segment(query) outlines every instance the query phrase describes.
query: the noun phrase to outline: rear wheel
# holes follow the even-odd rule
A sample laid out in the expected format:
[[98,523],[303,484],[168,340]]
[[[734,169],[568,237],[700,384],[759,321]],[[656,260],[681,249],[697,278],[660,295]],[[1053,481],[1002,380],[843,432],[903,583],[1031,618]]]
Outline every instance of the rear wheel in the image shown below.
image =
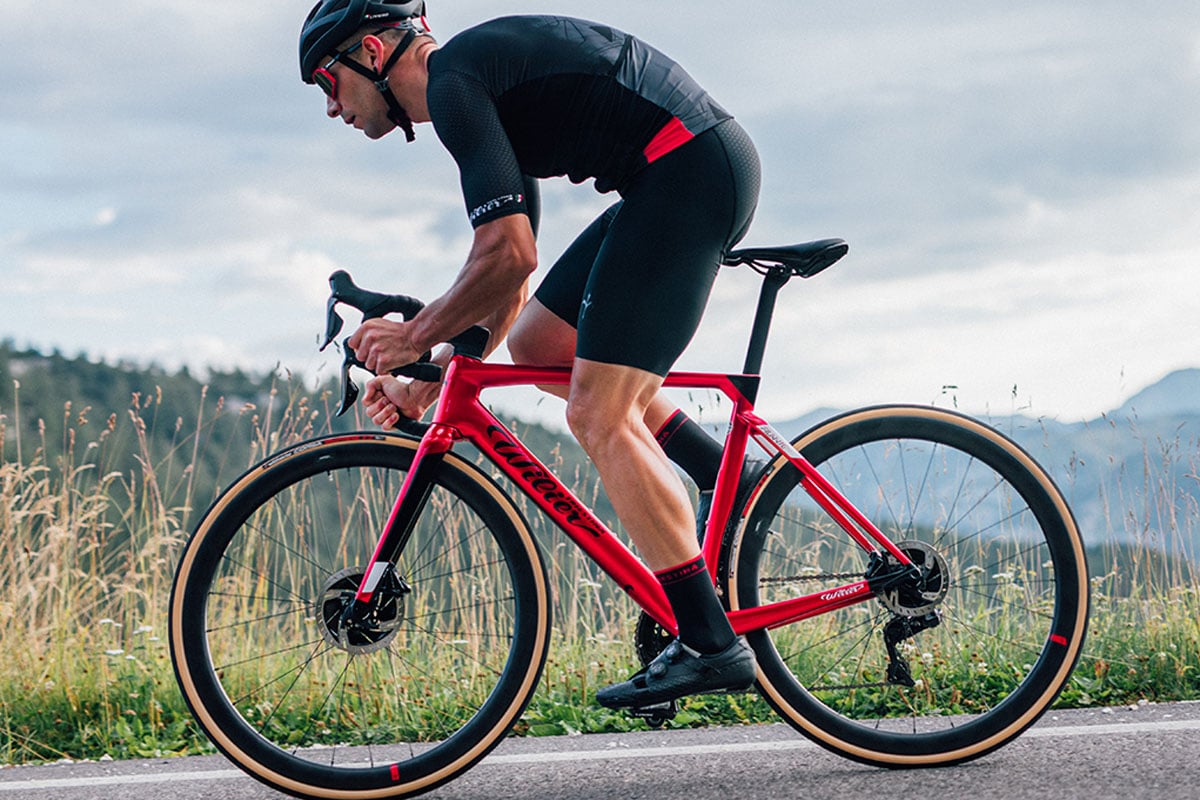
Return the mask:
[[[824,747],[856,760],[891,767],[934,766],[970,760],[1001,746],[1032,724],[1050,705],[1067,680],[1083,645],[1088,609],[1088,584],[1083,546],[1070,511],[1052,481],[1017,444],[970,418],[935,408],[883,407],[852,412],[818,426],[794,442],[797,449],[920,568],[921,576],[870,601],[749,637],[759,660],[761,693],[789,723]],[[782,457],[771,464],[729,552],[728,588],[734,609],[762,605],[861,580],[868,567],[867,556],[815,503],[800,484],[800,472]]]
[[403,554],[378,588],[368,621],[344,626],[342,611],[352,600],[415,453],[416,441],[392,435],[364,435],[303,443],[248,471],[207,513],[184,550],[171,601],[171,649],[181,689],[195,717],[217,747],[249,774],[280,790],[297,796],[327,798],[403,797],[436,787],[474,764],[502,739],[532,696],[545,659],[550,627],[546,574],[536,544],[518,510],[485,474],[451,453],[439,467],[430,496]]

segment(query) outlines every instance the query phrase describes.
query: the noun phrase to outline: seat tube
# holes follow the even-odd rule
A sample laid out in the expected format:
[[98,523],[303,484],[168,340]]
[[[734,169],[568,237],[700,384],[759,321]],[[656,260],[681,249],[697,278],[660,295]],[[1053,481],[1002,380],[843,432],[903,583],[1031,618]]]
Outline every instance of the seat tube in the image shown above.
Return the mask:
[[[750,422],[746,415],[752,409],[750,400],[744,397],[737,397],[725,445],[702,545],[702,552],[715,582],[722,538],[732,513],[739,488],[749,435]],[[757,378],[752,384],[757,388]]]

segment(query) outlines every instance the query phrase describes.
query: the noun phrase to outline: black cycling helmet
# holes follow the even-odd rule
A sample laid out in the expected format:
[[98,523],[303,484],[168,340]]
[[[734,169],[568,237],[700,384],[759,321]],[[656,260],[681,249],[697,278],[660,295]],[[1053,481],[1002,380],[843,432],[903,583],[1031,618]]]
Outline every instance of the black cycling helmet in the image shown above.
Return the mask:
[[320,0],[311,10],[302,28],[299,43],[299,55],[302,78],[306,83],[314,83],[313,74],[323,60],[334,55],[337,47],[366,25],[378,25],[381,30],[389,28],[405,28],[408,32],[382,70],[376,73],[348,60],[341,63],[373,80],[389,106],[389,119],[404,130],[408,141],[414,140],[411,120],[396,100],[387,83],[387,73],[417,35],[429,33],[422,19],[425,12],[425,0],[408,0],[401,2],[382,0]]

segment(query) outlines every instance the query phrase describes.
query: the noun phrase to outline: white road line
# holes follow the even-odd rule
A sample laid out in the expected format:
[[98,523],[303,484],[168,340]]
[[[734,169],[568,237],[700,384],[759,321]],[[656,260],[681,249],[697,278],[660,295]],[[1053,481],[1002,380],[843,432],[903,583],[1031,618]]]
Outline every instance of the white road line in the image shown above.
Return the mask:
[[88,788],[111,785],[161,784],[191,781],[224,780],[246,777],[240,770],[220,770],[141,775],[99,776],[62,779],[47,779],[22,781],[0,782],[0,793],[51,789]]
[[[645,748],[630,748],[614,747],[608,749],[571,752],[490,755],[477,767],[547,763],[578,762],[648,758],[664,758],[731,753],[789,751],[816,748],[815,744],[803,738],[789,740]],[[146,784],[157,784],[249,778],[236,768],[146,775],[127,775],[9,781],[0,780],[0,793],[55,789]],[[1155,722],[1043,727],[1036,727],[1024,733],[1021,738],[1040,738],[1150,734],[1200,730],[1200,720],[1164,720]]]

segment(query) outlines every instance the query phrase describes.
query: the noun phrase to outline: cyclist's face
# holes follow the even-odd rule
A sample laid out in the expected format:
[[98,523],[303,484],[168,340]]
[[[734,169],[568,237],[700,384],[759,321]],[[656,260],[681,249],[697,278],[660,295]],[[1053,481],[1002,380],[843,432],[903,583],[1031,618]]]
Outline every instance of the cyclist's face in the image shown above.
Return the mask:
[[[388,118],[386,102],[371,80],[341,63],[333,63],[325,68],[335,81],[336,90],[330,93],[326,87],[322,86],[326,93],[326,113],[331,118],[341,117],[346,123],[362,131],[369,138],[378,140],[396,127]],[[368,38],[366,51],[370,49],[370,43]],[[343,58],[351,57],[348,52]]]

